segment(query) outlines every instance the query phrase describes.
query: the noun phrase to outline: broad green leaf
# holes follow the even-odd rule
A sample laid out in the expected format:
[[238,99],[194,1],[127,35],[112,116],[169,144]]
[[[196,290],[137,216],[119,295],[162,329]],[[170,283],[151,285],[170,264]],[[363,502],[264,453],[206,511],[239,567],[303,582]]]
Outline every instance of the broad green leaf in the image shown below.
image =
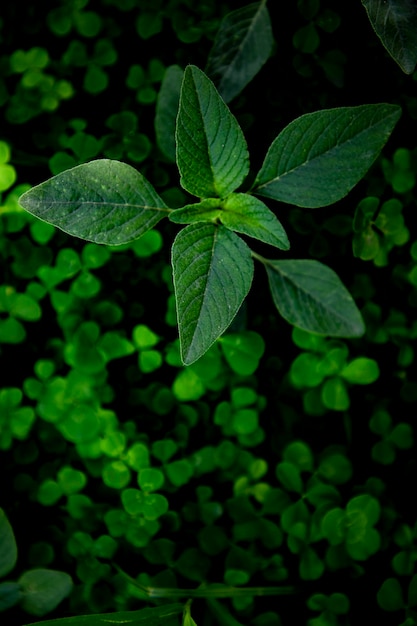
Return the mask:
[[32,188],[20,197],[19,202],[28,212],[72,235],[94,242],[115,245],[131,242],[156,225],[170,211],[149,182],[136,170],[127,164],[107,159],[99,159],[70,169]]
[[192,194],[202,198],[218,196],[223,197],[234,191],[242,183],[249,171],[249,157],[246,142],[239,124],[229,110],[209,78],[195,66],[191,65],[185,69],[181,91],[176,133],[177,163],[181,177],[180,182],[182,187]]
[[177,235],[172,248],[172,257],[173,273],[182,360],[184,364],[189,365],[203,355],[219,336],[227,329],[239,309],[251,286],[253,275],[253,263],[250,250],[238,236],[224,227],[206,223],[187,226]]
[[0,577],[2,577],[9,573],[15,566],[17,558],[17,547],[13,531],[4,511],[0,507]]
[[357,337],[363,335],[365,328],[361,315],[351,296],[334,271],[325,265],[315,260],[294,260],[276,261],[263,259],[268,276],[270,288],[275,305],[282,316],[290,323],[305,330],[319,334],[340,337]]
[[248,194],[242,193],[235,193],[227,197],[222,203],[223,212],[220,215],[220,219],[224,226],[236,232],[244,234],[252,237],[283,250],[288,250],[290,246],[288,238],[283,227],[273,212],[262,202],[258,199]]
[[169,218],[174,223],[184,224],[213,221],[213,222],[219,218],[221,214],[220,201],[218,198],[206,198],[201,201],[202,202],[190,204],[175,210],[170,213]]
[[34,569],[26,572],[20,577],[18,581],[21,586],[23,597],[20,603],[21,608],[32,615],[42,616],[55,609],[58,604],[71,592],[73,585],[71,577],[64,572],[45,569]]
[[176,119],[178,111],[183,71],[178,65],[173,65],[168,67],[165,73],[157,99],[156,105],[155,126],[156,137],[158,145],[161,151],[170,161],[175,162],[176,153],[175,138],[175,133]]
[[289,124],[271,144],[261,169],[255,180],[253,192],[276,200],[303,207],[314,208],[329,205],[341,199],[360,181],[381,151],[400,116],[401,110],[398,106],[389,104],[372,104],[353,107],[348,107],[323,110],[303,115]]
[[382,43],[388,52],[406,74],[410,74],[414,71],[417,61],[417,40],[416,36],[417,28],[417,6],[413,0],[362,0],[362,3],[366,10],[371,24]]
[[273,37],[270,19],[265,0],[245,6],[226,15],[221,23],[208,58],[206,72],[217,86],[218,90],[225,102],[231,101],[251,80],[259,71],[271,54],[273,43]]
[[87,615],[49,620],[25,625],[28,626],[99,626],[122,625],[129,624],[132,626],[178,626],[179,622],[178,616],[183,612],[184,604],[176,603],[133,611],[127,611],[94,615]]

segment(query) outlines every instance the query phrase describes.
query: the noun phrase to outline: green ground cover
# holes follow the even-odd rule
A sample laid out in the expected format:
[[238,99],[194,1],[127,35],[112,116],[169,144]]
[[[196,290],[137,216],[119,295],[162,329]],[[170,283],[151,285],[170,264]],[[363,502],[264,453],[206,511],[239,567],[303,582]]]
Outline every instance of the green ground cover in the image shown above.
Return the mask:
[[[0,302],[0,461],[3,474],[0,503],[0,609],[5,623],[15,626],[38,623],[65,626],[123,623],[169,626],[288,626],[345,626],[369,619],[380,624],[417,624],[417,538],[415,412],[417,399],[416,340],[417,230],[415,225],[417,12],[411,1],[378,0],[340,4],[327,0],[299,0],[283,10],[279,4],[175,0],[69,0],[41,5],[15,1],[0,13],[0,249],[1,261]],[[93,218],[94,201],[136,207],[127,215]],[[198,257],[204,289],[189,269]],[[168,219],[148,215],[143,206],[166,211]],[[186,299],[199,303],[190,313]],[[70,207],[88,207],[82,216]]]

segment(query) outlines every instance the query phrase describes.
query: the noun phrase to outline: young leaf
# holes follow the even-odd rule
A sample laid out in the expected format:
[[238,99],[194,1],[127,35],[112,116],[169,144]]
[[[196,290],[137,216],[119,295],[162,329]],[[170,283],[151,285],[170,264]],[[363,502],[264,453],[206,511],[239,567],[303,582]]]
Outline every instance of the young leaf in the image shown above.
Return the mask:
[[25,626],[96,626],[123,625],[127,624],[133,626],[179,626],[178,616],[183,612],[183,604],[177,603],[172,603],[161,606],[143,609],[135,611],[127,611],[112,613],[93,615],[84,615],[66,618],[62,618],[28,624]]
[[26,572],[20,577],[18,581],[21,586],[23,597],[20,604],[23,610],[34,615],[42,616],[51,611],[71,592],[73,585],[71,577],[64,572],[45,569],[34,569]]
[[175,131],[176,119],[178,111],[181,87],[184,71],[177,65],[173,65],[168,67],[165,73],[157,99],[156,105],[155,126],[156,137],[158,145],[161,151],[170,161],[175,162],[176,151],[175,140]]
[[172,261],[182,361],[188,366],[204,354],[213,343],[229,326],[250,289],[253,276],[253,263],[250,250],[238,236],[224,227],[206,223],[187,226],[179,233],[174,241],[172,249]]
[[175,210],[170,213],[169,218],[172,222],[182,224],[213,221],[217,220],[221,216],[220,200],[217,198],[206,198],[201,201],[202,202],[190,204]]
[[169,219],[177,224],[191,224],[195,222],[207,222],[219,220],[226,228],[270,244],[282,250],[288,250],[290,246],[286,232],[274,213],[259,199],[246,193],[232,193],[223,200],[216,198],[206,198],[194,204],[188,204],[170,213]]
[[19,199],[20,205],[30,213],[70,234],[93,242],[114,245],[132,242],[153,227],[170,211],[152,186],[137,170],[122,162],[106,159],[98,159],[63,172],[25,192]]
[[334,271],[325,265],[315,260],[294,260],[276,261],[263,259],[267,273],[271,291],[274,302],[280,313],[287,321],[295,326],[314,333],[339,337],[357,337],[362,335],[365,330],[361,315],[352,298]]
[[323,110],[303,115],[291,122],[271,144],[261,169],[256,178],[253,189],[254,193],[280,201],[303,207],[314,208],[330,205],[344,197],[361,179],[380,153],[401,114],[401,110],[398,106],[389,104],[372,104],[353,107],[348,107]]
[[273,44],[272,30],[268,11],[266,7],[266,0],[245,6],[226,15],[221,23],[208,58],[206,72],[217,86],[218,90],[225,102],[230,102],[251,80],[259,71],[270,56]]
[[417,26],[417,6],[413,0],[362,0],[362,3],[366,10],[371,24],[382,43],[392,57],[406,74],[410,74],[414,71],[417,61],[417,40],[416,36]]
[[17,546],[12,528],[3,510],[0,507],[0,577],[4,576],[10,572],[15,566],[17,558]]
[[181,177],[180,182],[183,188],[192,194],[204,198],[217,196],[223,197],[234,191],[242,183],[249,171],[249,157],[245,139],[238,123],[221,98],[213,84],[197,66],[189,65],[185,71],[182,85],[176,131],[177,163]]
[[283,227],[272,211],[262,202],[258,199],[248,194],[242,193],[238,193],[229,195],[222,203],[223,210],[220,215],[220,219],[224,226],[232,230],[252,237],[283,250],[288,250],[290,246],[288,238]]

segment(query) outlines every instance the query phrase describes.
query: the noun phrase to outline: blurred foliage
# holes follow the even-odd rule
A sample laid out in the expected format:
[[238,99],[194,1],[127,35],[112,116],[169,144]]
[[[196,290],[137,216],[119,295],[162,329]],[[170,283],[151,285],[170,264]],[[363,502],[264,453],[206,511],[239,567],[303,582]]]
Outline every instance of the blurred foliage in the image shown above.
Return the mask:
[[[131,245],[112,247],[78,242],[21,211],[16,198],[47,176],[95,158],[118,158],[138,166],[172,207],[189,201],[175,190],[178,174],[156,144],[154,121],[158,95],[167,67],[205,64],[223,16],[243,4],[182,0],[73,0],[41,6],[17,2],[4,5],[0,27],[0,106],[4,120],[0,142],[0,349],[3,366],[0,390],[0,444],[3,482],[1,505],[19,543],[19,572],[49,568],[72,575],[74,588],[50,617],[132,610],[165,603],[166,599],[149,596],[120,573],[114,563],[147,589],[197,588],[208,583],[234,587],[295,585],[294,596],[256,597],[246,593],[211,602],[195,598],[184,625],[219,624],[332,626],[359,623],[365,614],[382,624],[416,624],[417,532],[413,488],[416,475],[415,459],[417,234],[415,222],[416,126],[415,77],[402,75],[372,32],[360,3],[336,4],[323,0],[299,0],[283,15],[278,3],[268,3],[275,41],[271,57],[259,74],[230,105],[246,134],[255,166],[285,122],[309,111],[377,100],[398,103],[403,107],[402,125],[354,195],[321,213],[278,205],[279,218],[294,229],[293,256],[319,258],[338,269],[360,307],[368,328],[363,339],[336,341],[295,329],[289,338],[287,324],[267,314],[262,287],[249,298],[229,329],[204,357],[186,369],[180,365],[170,267],[162,244],[173,232],[156,228]],[[29,620],[17,607],[4,614],[9,626],[21,626]],[[8,581],[0,596],[18,599],[21,589]],[[348,24],[355,19],[354,44]]]

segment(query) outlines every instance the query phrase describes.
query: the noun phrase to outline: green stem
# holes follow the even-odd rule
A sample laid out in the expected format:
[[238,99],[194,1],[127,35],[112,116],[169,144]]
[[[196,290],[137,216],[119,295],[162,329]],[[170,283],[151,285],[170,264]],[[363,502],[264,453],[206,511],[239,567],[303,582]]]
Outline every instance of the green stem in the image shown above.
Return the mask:
[[263,264],[266,265],[269,263],[268,259],[265,258],[258,254],[252,250],[251,251],[251,257],[259,261]]
[[212,584],[208,585],[204,584],[195,589],[161,588],[144,586],[127,574],[116,565],[116,568],[122,576],[126,578],[129,582],[138,588],[150,598],[227,598],[245,596],[245,595],[258,596],[288,595],[296,592],[295,588],[290,586],[272,587],[235,587],[223,585]]

